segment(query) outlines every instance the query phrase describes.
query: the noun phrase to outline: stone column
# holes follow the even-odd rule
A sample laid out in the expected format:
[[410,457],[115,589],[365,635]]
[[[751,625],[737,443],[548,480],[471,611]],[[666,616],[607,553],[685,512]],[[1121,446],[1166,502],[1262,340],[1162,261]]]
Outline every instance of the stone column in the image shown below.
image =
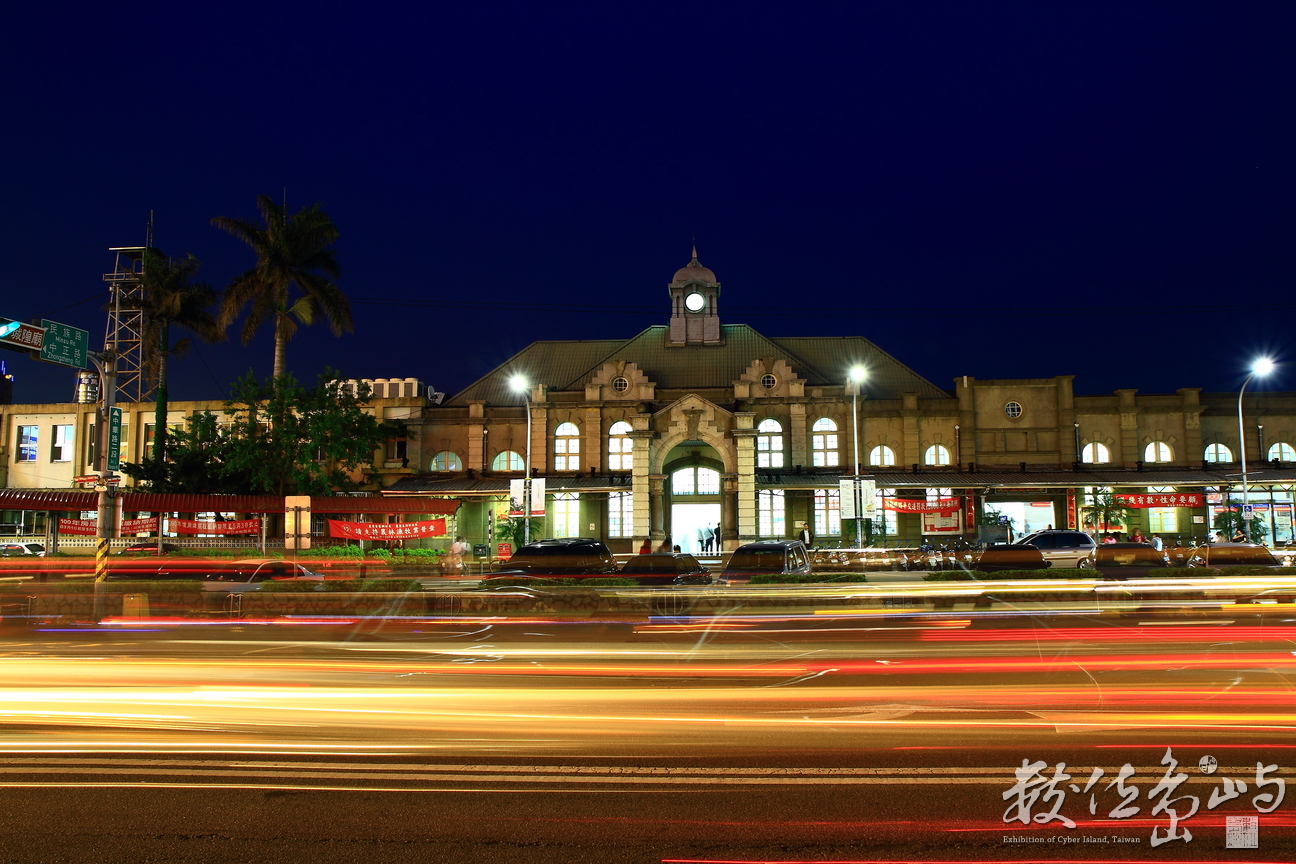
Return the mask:
[[[1121,420],[1120,447],[1119,457],[1126,468],[1135,468],[1137,462],[1142,459],[1141,444],[1139,440],[1139,414],[1135,398],[1137,389],[1121,389],[1114,392],[1119,398],[1119,408]],[[1113,462],[1118,455],[1113,453]]]
[[651,449],[655,433],[650,429],[651,416],[644,414],[630,417],[632,431],[629,436],[633,440],[632,483],[635,539],[651,538],[653,529],[652,520],[650,472],[651,456]]
[[603,455],[603,436],[601,410],[596,407],[587,407],[584,412],[582,436],[584,444],[583,449],[582,468],[593,471],[601,471],[607,469]]
[[723,474],[722,479],[720,541],[717,546],[717,551],[731,551],[739,545],[739,541],[736,523],[738,475],[734,474]]
[[666,538],[668,527],[666,520],[664,494],[664,485],[665,475],[654,474],[648,476],[651,502],[652,523],[650,536],[653,542],[654,548]]
[[755,442],[756,430],[754,426],[755,414],[750,412],[741,412],[734,415],[734,427],[732,431],[736,446],[737,473],[736,480],[736,501],[738,541],[743,542],[757,538],[757,526],[755,468]]
[[902,454],[897,454],[899,463],[898,467],[906,469],[916,463],[921,463],[921,442],[918,409],[918,393],[902,393],[902,415],[903,431]]
[[809,447],[806,407],[805,403],[793,403],[788,406],[790,414],[790,453],[791,465],[810,466],[811,462]]

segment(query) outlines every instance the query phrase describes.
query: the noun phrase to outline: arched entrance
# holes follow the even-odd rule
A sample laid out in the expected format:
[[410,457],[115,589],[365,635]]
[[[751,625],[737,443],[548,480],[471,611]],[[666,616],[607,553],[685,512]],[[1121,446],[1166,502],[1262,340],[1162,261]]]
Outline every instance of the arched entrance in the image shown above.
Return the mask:
[[[668,515],[667,532],[672,544],[680,547],[681,551],[696,554],[718,550],[721,525],[721,504],[723,464],[719,454],[710,446],[700,441],[685,441],[674,447],[663,461],[663,471],[666,479],[663,492],[666,498]],[[706,536],[709,531],[713,538],[708,549]]]

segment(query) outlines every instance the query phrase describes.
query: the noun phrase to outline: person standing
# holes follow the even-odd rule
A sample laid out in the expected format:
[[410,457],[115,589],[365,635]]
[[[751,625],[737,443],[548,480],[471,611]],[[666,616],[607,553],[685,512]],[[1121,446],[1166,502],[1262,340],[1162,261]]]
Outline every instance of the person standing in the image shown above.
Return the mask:
[[702,531],[703,542],[702,547],[702,551],[708,553],[713,551],[715,539],[715,530],[708,522],[704,527]]
[[464,568],[463,558],[470,549],[463,535],[457,535],[447,556],[446,569],[448,575],[461,576]]
[[797,539],[801,540],[804,546],[808,549],[812,548],[814,543],[814,536],[807,522],[800,522],[801,527],[797,534]]
[[639,548],[638,555],[644,555],[651,554],[652,548],[650,538],[646,537]]

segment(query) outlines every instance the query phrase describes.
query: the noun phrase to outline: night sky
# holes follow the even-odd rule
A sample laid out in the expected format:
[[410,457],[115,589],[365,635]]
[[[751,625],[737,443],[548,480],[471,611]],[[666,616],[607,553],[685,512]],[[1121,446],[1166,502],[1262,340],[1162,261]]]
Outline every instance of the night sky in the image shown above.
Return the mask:
[[[723,284],[722,321],[750,324],[770,336],[864,335],[943,388],[958,374],[990,379],[1075,374],[1077,393],[1236,388],[1251,357],[1266,351],[1293,362],[1294,3],[1280,2],[497,3],[20,4],[8,10],[1,80],[5,108],[1,316],[50,318],[92,330],[92,348],[101,345],[107,246],[141,245],[151,209],[161,250],[201,257],[206,278],[219,287],[251,263],[250,250],[208,224],[214,215],[254,218],[256,194],[324,206],[340,228],[341,287],[353,300],[357,332],[335,339],[322,324],[303,329],[289,348],[290,369],[309,381],[328,363],[350,377],[416,377],[453,394],[533,340],[626,337],[668,319],[666,285],[694,242]],[[268,327],[253,343],[205,346],[173,366],[172,399],[217,398],[247,369],[269,374],[273,342]],[[2,351],[20,402],[70,401],[71,372]],[[1296,391],[1296,361],[1265,387]]]

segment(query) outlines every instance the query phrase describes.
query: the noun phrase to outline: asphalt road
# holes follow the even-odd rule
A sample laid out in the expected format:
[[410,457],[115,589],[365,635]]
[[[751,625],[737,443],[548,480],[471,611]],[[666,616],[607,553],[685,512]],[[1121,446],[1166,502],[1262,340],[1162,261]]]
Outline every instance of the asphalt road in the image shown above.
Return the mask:
[[[832,615],[717,621],[659,619],[635,625],[564,620],[387,622],[360,627],[140,622],[93,627],[8,629],[0,643],[0,861],[194,861],[410,861],[559,862],[941,860],[1296,860],[1296,820],[1284,792],[1296,759],[1292,623],[1276,608],[1244,617],[1115,621],[1077,616],[994,619]],[[1226,818],[1258,817],[1258,849],[1225,849]],[[1184,814],[1182,825],[1193,835],[1152,846],[1173,821],[1158,803]],[[1114,819],[1123,797],[1116,778],[1128,762],[1134,815]],[[1024,811],[1012,790],[1025,760]]]

